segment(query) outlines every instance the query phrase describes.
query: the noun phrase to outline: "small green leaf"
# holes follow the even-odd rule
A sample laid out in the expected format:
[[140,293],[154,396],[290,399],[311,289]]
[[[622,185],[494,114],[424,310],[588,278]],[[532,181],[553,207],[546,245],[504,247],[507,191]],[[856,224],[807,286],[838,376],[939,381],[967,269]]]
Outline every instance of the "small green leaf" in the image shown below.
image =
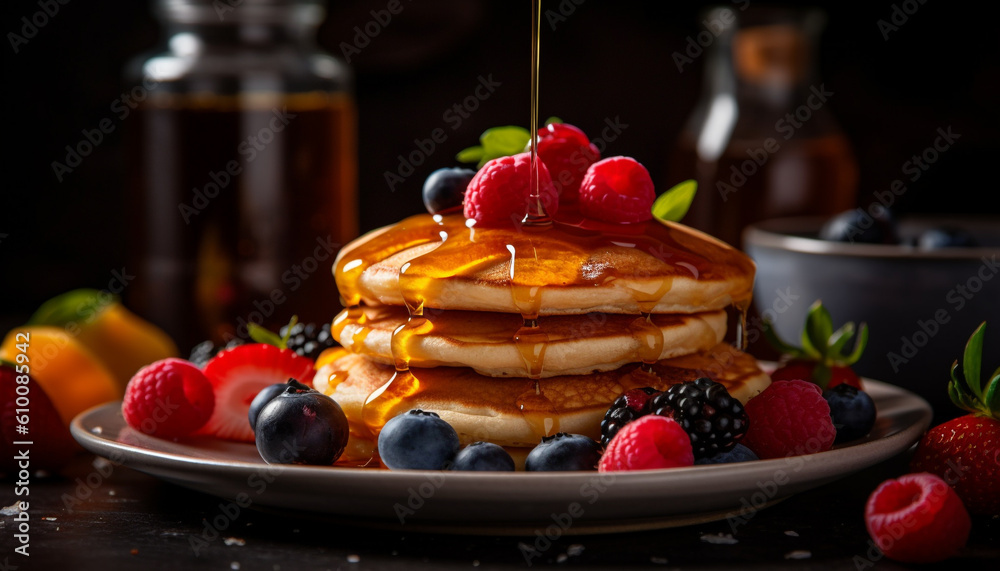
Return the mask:
[[996,419],[1000,420],[1000,366],[993,373],[984,396],[985,403],[990,412],[991,416]]
[[516,126],[505,126],[487,129],[480,138],[487,157],[492,155],[491,159],[521,153],[531,138],[529,133],[526,129]]
[[980,382],[981,374],[981,365],[983,345],[983,339],[985,332],[986,323],[983,321],[970,337],[964,350],[962,367],[966,385],[977,398],[982,399],[982,386]]
[[651,209],[654,217],[665,221],[678,222],[685,216],[694,198],[697,188],[697,182],[693,180],[686,180],[676,185],[665,192],[656,199]]
[[859,335],[854,347],[852,353],[845,358],[840,359],[840,364],[847,365],[851,365],[855,363],[859,360],[865,349],[869,338],[869,331],[866,323],[862,323],[860,327]]
[[806,320],[801,339],[803,348],[808,354],[813,355],[823,362],[827,354],[828,341],[832,333],[832,319],[829,313],[818,299],[810,308],[807,314]]
[[833,333],[829,340],[829,353],[834,359],[841,355],[844,348],[853,336],[855,332],[855,326],[853,322],[847,322]]
[[77,289],[59,295],[44,302],[28,320],[28,325],[39,325],[64,326],[69,323],[92,319],[99,312],[111,303],[117,302],[117,298],[108,293],[93,289]]
[[550,124],[560,124],[564,123],[562,119],[556,116],[552,116],[547,119],[544,124],[546,126]]
[[272,345],[282,349],[287,348],[286,339],[283,339],[273,332],[259,325],[252,323],[248,324],[248,331],[252,340],[256,342]]
[[478,163],[482,158],[484,154],[484,150],[482,146],[475,146],[461,150],[456,156],[456,160],[462,163]]
[[794,357],[800,356],[802,353],[801,349],[793,346],[782,340],[777,334],[770,320],[765,318],[762,323],[763,332],[766,338],[773,348],[783,355],[788,355]]

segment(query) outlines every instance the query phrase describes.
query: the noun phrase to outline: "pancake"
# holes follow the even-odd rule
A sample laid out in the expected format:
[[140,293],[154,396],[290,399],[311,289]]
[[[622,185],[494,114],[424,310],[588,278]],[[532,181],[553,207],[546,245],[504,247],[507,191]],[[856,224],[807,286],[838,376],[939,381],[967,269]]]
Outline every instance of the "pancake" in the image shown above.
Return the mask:
[[[443,366],[472,368],[479,374],[495,377],[529,377],[529,367],[538,366],[541,377],[611,371],[629,363],[667,359],[710,349],[723,340],[726,330],[726,312],[719,311],[690,314],[652,315],[649,323],[645,318],[619,314],[592,314],[576,316],[547,316],[538,320],[538,331],[533,333],[545,340],[544,351],[534,363],[525,359],[514,340],[524,321],[518,314],[461,311],[425,310],[426,325],[420,327],[420,334],[407,337],[404,347],[396,346],[412,367],[425,368]],[[394,363],[391,345],[394,330],[407,322],[408,311],[396,306],[367,307],[357,319],[346,309],[334,320],[333,336],[345,348],[387,365]]]
[[530,316],[599,313],[696,313],[750,303],[755,266],[745,254],[705,234],[676,223],[653,221],[629,225],[610,224],[584,218],[569,207],[560,210],[550,228],[542,229],[517,226],[481,228],[467,225],[461,214],[442,216],[419,215],[369,233],[343,247],[333,270],[344,305],[408,305],[413,308],[504,312]]
[[744,403],[768,386],[770,378],[760,370],[755,359],[727,344],[719,344],[708,351],[657,362],[652,367],[653,374],[646,373],[638,364],[630,364],[613,371],[587,375],[559,376],[536,381],[524,378],[500,378],[485,377],[466,367],[440,367],[428,369],[411,369],[412,377],[403,372],[394,380],[395,369],[344,350],[342,355],[320,369],[314,379],[314,387],[337,400],[345,412],[356,436],[374,439],[384,422],[396,415],[415,408],[436,412],[456,429],[463,444],[483,440],[510,447],[533,447],[545,436],[561,431],[582,434],[599,440],[601,420],[612,402],[622,393],[632,388],[649,386],[662,390],[674,384],[706,375],[724,384],[733,396]]

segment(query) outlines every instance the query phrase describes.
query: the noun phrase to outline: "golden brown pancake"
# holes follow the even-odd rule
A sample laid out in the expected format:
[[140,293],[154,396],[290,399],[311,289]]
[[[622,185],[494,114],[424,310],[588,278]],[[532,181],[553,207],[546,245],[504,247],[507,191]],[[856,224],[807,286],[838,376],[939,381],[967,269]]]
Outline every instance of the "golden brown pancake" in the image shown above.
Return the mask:
[[605,313],[695,313],[749,303],[755,269],[753,262],[741,252],[705,234],[679,224],[654,221],[636,224],[611,224],[585,219],[569,207],[559,211],[552,226],[543,230],[510,225],[506,227],[469,227],[461,215],[436,216],[418,215],[365,235],[342,248],[333,271],[345,305],[408,305],[414,309],[425,308],[500,312],[530,315]]
[[719,344],[708,351],[658,362],[652,366],[653,374],[646,373],[638,364],[627,365],[614,371],[584,375],[570,375],[539,379],[485,377],[466,367],[440,367],[428,369],[411,369],[412,377],[402,374],[394,380],[395,369],[347,352],[318,371],[314,379],[315,388],[334,398],[344,410],[356,433],[368,432],[373,438],[389,418],[414,408],[436,412],[456,429],[463,443],[484,440],[511,447],[530,447],[537,444],[542,436],[562,432],[583,434],[595,439],[600,437],[600,422],[612,402],[628,389],[647,386],[662,390],[673,384],[707,376],[724,384],[733,396],[744,403],[768,386],[770,378],[758,368],[756,359],[726,344]]
[[[723,310],[693,314],[653,315],[650,319],[622,314],[596,314],[541,317],[538,321],[538,329],[531,332],[544,342],[544,351],[536,360],[542,377],[573,375],[615,370],[628,363],[667,359],[710,349],[723,340],[726,330],[726,315]],[[406,357],[410,367],[426,368],[442,366],[470,367],[480,374],[495,377],[527,377],[534,363],[525,359],[514,340],[524,323],[520,315],[488,312],[425,310],[426,324],[402,346],[397,345],[397,352]],[[407,322],[408,312],[399,306],[380,306],[366,309],[356,318],[347,309],[337,316],[332,329],[334,337],[345,348],[387,365],[394,364],[391,344],[394,330]]]

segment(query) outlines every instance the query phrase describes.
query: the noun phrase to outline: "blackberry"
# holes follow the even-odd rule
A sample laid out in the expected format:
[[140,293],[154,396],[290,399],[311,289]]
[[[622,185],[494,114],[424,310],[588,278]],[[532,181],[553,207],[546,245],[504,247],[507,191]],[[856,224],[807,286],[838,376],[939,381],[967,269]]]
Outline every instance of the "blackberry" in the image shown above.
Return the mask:
[[630,390],[618,397],[612,404],[601,423],[601,445],[605,447],[623,426],[642,416],[648,412],[646,405],[653,396],[660,394],[657,390],[650,387],[644,387]]
[[232,348],[244,344],[244,340],[238,337],[235,337],[224,345],[216,345],[212,340],[207,340],[195,345],[192,349],[188,360],[195,365],[199,367],[204,367],[210,359],[223,350]]
[[706,377],[671,386],[668,390],[654,397],[648,404],[650,413],[672,418],[679,423],[690,436],[695,459],[706,458],[730,450],[744,438],[748,427],[748,417],[741,403],[730,395],[724,386]]
[[330,323],[325,323],[321,326],[314,323],[305,324],[296,322],[292,327],[290,333],[287,325],[280,329],[279,336],[283,338],[287,337],[286,347],[301,356],[315,360],[325,349],[335,346],[336,342],[330,333]]

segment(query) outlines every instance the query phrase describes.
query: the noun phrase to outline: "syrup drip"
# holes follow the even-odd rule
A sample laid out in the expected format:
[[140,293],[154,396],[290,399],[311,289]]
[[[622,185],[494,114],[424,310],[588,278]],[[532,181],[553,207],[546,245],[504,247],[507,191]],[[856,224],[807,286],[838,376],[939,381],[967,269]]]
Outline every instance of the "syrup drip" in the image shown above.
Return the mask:
[[552,401],[546,397],[541,389],[540,381],[534,380],[533,388],[518,396],[515,402],[525,421],[535,434],[537,443],[542,437],[552,435],[560,431],[560,423],[558,418],[550,415],[554,407]]
[[738,301],[733,304],[736,308],[738,312],[738,318],[736,336],[736,347],[742,351],[746,351],[748,347],[747,324],[747,315],[751,301],[749,298],[744,300]]
[[540,40],[541,0],[532,0],[532,30],[530,118],[529,126],[531,139],[530,151],[529,208],[521,223],[527,227],[547,227],[552,224],[552,220],[547,213],[541,199],[538,166],[537,146],[538,118],[539,71],[540,61]]

